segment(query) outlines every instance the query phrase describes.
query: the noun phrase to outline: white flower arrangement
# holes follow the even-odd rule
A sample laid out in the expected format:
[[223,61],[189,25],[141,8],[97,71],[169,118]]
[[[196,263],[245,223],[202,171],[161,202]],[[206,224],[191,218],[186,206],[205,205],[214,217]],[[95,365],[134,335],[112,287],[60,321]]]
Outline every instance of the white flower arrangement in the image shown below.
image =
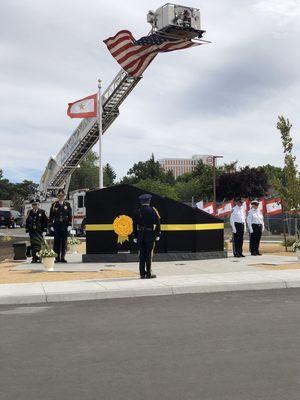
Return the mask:
[[300,250],[300,240],[298,240],[294,242],[292,246],[292,250],[296,252],[298,250]]
[[72,234],[69,238],[68,236],[68,244],[71,245],[76,245],[80,244],[80,240],[78,239],[73,235]]
[[52,249],[50,247],[47,243],[48,242],[44,242],[44,243],[41,249],[37,254],[37,256],[42,258],[53,257],[57,257],[57,253]]

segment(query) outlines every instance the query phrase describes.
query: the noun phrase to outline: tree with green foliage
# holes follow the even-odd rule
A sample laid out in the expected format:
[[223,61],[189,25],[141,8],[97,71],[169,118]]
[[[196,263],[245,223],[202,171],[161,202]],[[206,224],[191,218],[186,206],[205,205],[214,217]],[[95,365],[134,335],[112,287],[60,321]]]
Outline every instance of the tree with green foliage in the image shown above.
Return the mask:
[[21,211],[24,201],[34,195],[38,186],[37,184],[33,182],[28,180],[24,180],[23,182],[19,183],[12,183],[7,179],[3,178],[3,172],[0,168],[0,200],[11,200],[14,209]]
[[264,196],[267,192],[268,188],[268,183],[266,174],[258,168],[252,168],[247,166],[242,168],[238,171],[227,173],[223,173],[219,176],[218,180],[217,191],[217,199],[220,201],[226,200],[230,200],[235,197],[248,197],[252,198]]
[[175,190],[175,187],[169,184],[161,182],[157,180],[149,179],[150,178],[142,180],[133,185],[143,190],[151,192],[157,194],[161,196],[165,196],[171,198],[175,200],[179,200],[179,199]]
[[97,164],[98,159],[99,159],[97,154],[91,150],[87,155],[85,159],[81,162],[80,166],[73,172],[70,183],[69,190],[71,191],[81,189],[93,189],[99,187],[99,168]]
[[149,160],[144,162],[140,161],[140,162],[134,164],[133,167],[128,170],[127,176],[122,179],[122,183],[135,184],[142,180],[146,180],[148,179],[153,180],[157,180],[161,182],[165,182],[165,173],[162,167],[158,161],[155,161],[154,154],[152,154]]
[[30,198],[36,193],[38,186],[39,185],[29,180],[25,180],[22,182],[13,184],[13,191],[11,195],[11,201],[12,199],[14,209],[21,211],[25,200],[29,199]]
[[174,185],[176,181],[174,175],[173,171],[172,170],[168,170],[165,174],[165,183],[172,185]]
[[108,162],[103,168],[103,177],[104,187],[106,187],[114,185],[114,182],[117,176],[114,170],[110,164]]
[[280,180],[277,176],[273,181],[274,185],[284,202],[284,208],[287,210],[293,210],[297,212],[299,210],[300,198],[300,182],[298,168],[297,170],[296,158],[293,154],[293,143],[292,138],[290,133],[292,126],[289,121],[282,116],[278,116],[277,129],[280,131],[283,149],[284,157],[284,167],[283,169],[284,181]]
[[9,180],[4,178],[3,175],[3,171],[4,170],[0,169],[0,199],[3,200],[11,200],[11,195],[13,188],[13,184],[9,182]]

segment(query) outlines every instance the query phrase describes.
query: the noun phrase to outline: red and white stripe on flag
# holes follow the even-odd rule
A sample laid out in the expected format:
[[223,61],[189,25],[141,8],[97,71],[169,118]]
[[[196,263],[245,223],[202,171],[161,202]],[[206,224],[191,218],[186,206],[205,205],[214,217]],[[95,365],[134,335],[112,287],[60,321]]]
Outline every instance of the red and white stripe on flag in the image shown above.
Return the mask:
[[140,77],[145,70],[159,52],[168,52],[181,49],[185,49],[190,47],[199,45],[203,43],[180,39],[178,40],[162,38],[162,37],[155,34],[142,38],[137,41],[134,38],[131,32],[127,30],[121,30],[114,36],[103,41],[112,55],[125,71],[132,77]]
[[234,202],[232,201],[228,201],[230,202],[227,202],[218,207],[216,211],[216,216],[221,217],[225,217],[229,215],[232,211],[234,204]]
[[214,202],[207,202],[209,203],[205,203],[204,206],[202,210],[212,215],[215,215],[215,206]]
[[266,213],[269,215],[274,215],[282,213],[282,203],[280,198],[276,198],[272,199],[266,200]]
[[82,99],[76,101],[72,103],[68,103],[68,106],[67,115],[72,118],[81,118],[96,117],[97,115],[97,94],[93,94]]

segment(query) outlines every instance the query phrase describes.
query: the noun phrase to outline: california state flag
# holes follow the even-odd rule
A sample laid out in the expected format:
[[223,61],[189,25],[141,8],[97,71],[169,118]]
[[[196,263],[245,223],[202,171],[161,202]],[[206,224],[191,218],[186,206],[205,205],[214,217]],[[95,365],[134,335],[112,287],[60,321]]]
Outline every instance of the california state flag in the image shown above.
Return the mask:
[[93,94],[77,101],[72,103],[68,103],[68,106],[67,115],[72,118],[79,118],[96,117],[97,115],[97,94]]

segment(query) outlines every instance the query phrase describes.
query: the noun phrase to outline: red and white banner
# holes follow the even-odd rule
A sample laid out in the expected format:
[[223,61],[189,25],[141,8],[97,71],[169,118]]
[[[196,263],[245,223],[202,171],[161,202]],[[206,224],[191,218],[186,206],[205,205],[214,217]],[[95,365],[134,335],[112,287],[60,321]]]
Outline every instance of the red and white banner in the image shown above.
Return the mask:
[[93,94],[77,101],[72,103],[68,103],[68,106],[67,115],[72,118],[81,118],[96,117],[97,115],[97,94]]
[[215,215],[215,206],[214,202],[209,202],[204,204],[203,211],[204,211],[210,214]]
[[266,213],[269,215],[274,215],[282,213],[282,203],[280,198],[275,198],[267,200],[266,201]]
[[216,216],[221,217],[225,217],[231,214],[234,204],[234,202],[232,201],[228,201],[230,202],[227,202],[218,207],[216,211]]

